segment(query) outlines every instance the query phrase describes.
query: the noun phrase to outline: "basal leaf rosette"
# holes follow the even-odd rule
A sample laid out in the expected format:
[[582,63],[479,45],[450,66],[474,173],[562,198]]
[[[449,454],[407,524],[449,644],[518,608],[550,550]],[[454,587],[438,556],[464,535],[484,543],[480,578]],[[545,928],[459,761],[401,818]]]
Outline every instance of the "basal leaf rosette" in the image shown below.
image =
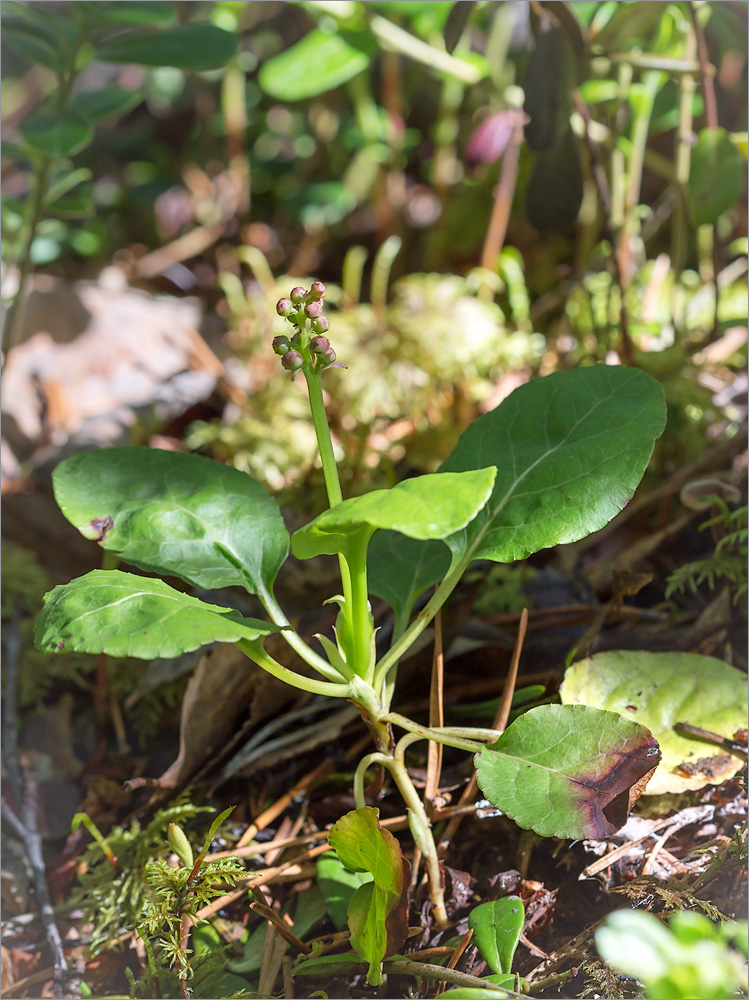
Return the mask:
[[478,783],[486,798],[522,827],[544,836],[581,839],[604,839],[625,824],[628,813],[660,759],[658,743],[645,727],[622,718],[614,713],[579,705],[545,705],[524,714],[505,731],[498,741],[477,754],[475,760]]

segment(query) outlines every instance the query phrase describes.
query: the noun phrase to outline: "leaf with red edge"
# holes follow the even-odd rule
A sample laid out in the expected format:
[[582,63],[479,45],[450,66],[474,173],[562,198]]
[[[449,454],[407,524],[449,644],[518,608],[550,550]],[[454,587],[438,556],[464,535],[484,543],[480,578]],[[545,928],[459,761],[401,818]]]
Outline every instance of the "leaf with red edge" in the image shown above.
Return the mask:
[[546,837],[604,839],[625,824],[628,813],[661,758],[658,743],[648,730],[613,713],[578,705],[545,705],[530,711],[519,718],[504,732],[498,741],[477,754],[475,760],[479,785],[487,798],[522,827]]

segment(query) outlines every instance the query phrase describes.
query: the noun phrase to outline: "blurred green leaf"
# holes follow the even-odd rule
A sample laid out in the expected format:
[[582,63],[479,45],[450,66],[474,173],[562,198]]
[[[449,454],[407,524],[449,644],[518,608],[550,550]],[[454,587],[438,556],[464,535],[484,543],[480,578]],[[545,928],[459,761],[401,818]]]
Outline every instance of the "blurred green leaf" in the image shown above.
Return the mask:
[[369,66],[370,58],[368,54],[350,44],[339,34],[327,34],[316,28],[295,45],[271,59],[262,66],[258,79],[263,90],[272,96],[284,100],[300,100],[326,92],[345,83]]
[[60,218],[69,219],[83,219],[92,217],[95,212],[95,207],[91,198],[80,194],[71,194],[59,198],[55,200],[54,204],[49,207],[48,211],[53,215]]
[[745,185],[745,163],[740,152],[725,129],[704,129],[699,132],[696,146],[693,150],[687,187],[688,198],[695,226],[713,222],[722,214],[733,206],[741,195]]
[[79,152],[93,140],[93,128],[90,122],[75,112],[69,111],[54,113],[45,111],[29,115],[21,122],[20,130],[24,138],[33,148],[52,156],[69,156]]
[[632,47],[639,40],[648,38],[650,34],[659,24],[669,4],[668,0],[639,0],[639,2],[615,4],[612,15],[603,27],[591,34],[594,45],[609,49],[621,50]]
[[87,14],[90,19],[100,21],[141,25],[148,25],[165,27],[174,24],[177,19],[177,4],[155,0],[117,0],[117,2],[108,2],[108,0],[100,0],[87,4]]
[[445,47],[448,53],[453,53],[468,23],[476,5],[475,0],[460,0],[454,2],[445,23],[444,31]]
[[[651,914],[637,911],[619,910],[609,915],[594,936],[598,951],[607,964],[626,975],[635,977],[645,985],[645,996],[653,1000],[717,1000],[742,995],[746,980],[745,965],[740,954],[726,946],[724,933],[702,914],[684,911],[673,913],[668,927]],[[746,939],[746,921],[733,925],[739,932],[742,939]]]
[[185,70],[199,70],[222,67],[236,54],[239,40],[237,35],[206,23],[192,23],[156,32],[134,30],[125,32],[98,47],[97,54],[100,60],[117,63],[133,63],[146,66],[157,67],[167,66]]
[[143,100],[143,92],[113,85],[94,90],[86,91],[74,96],[69,103],[69,109],[79,113],[95,123],[122,115],[136,106]]
[[62,69],[64,64],[63,53],[47,38],[34,28],[21,23],[6,23],[4,18],[2,36],[3,40],[9,47],[31,63],[37,63],[59,73]]
[[49,206],[57,200],[67,194],[80,184],[90,180],[92,176],[91,171],[86,168],[71,169],[65,168],[57,175],[53,179],[48,189],[45,199],[45,205]]

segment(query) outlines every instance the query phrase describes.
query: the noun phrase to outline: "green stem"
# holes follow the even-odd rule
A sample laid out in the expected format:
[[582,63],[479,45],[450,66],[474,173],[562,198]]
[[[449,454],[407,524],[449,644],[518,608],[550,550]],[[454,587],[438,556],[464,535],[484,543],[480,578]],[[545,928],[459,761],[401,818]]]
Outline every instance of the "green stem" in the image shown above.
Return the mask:
[[[326,416],[321,384],[321,377],[319,373],[314,373],[305,366],[304,373],[308,388],[309,403],[321,461],[324,479],[330,508],[343,501],[342,492],[329,427]],[[351,576],[348,564],[343,556],[338,555],[344,600],[347,608],[351,606],[352,592]]]
[[374,666],[372,650],[373,623],[368,598],[367,568],[366,563],[368,542],[373,532],[370,528],[359,538],[353,539],[347,550],[347,563],[350,571],[351,587],[351,603],[347,603],[345,611],[349,622],[353,643],[353,661],[351,665],[356,673],[371,684],[373,678]]
[[392,758],[388,755],[377,751],[367,755],[360,760],[355,772],[353,782],[353,791],[355,806],[356,809],[363,808],[366,804],[364,792],[364,777],[367,769],[373,764],[379,763],[387,767]]
[[498,730],[468,727],[430,727],[421,725],[395,712],[391,712],[383,717],[383,721],[394,724],[406,730],[410,735],[401,739],[398,746],[406,746],[418,739],[427,739],[472,753],[477,753],[484,749],[484,745],[495,741],[500,738],[501,734]]
[[401,757],[397,756],[389,758],[384,754],[382,762],[388,769],[406,805],[410,829],[415,843],[421,852],[426,867],[430,896],[434,908],[433,913],[438,925],[443,929],[448,926],[449,922],[444,899],[444,887],[437,848],[433,836],[430,822],[423,804],[413,784]]
[[351,693],[348,684],[338,684],[306,677],[288,669],[279,663],[264,650],[260,640],[254,641],[246,639],[240,639],[236,644],[250,659],[269,673],[290,686],[316,694],[320,694],[332,697],[345,698],[349,697]]
[[21,249],[18,258],[20,262],[18,284],[17,290],[7,310],[2,333],[2,346],[5,356],[14,345],[20,312],[23,303],[27,281],[33,267],[30,252],[43,211],[44,201],[48,188],[52,165],[52,158],[46,157],[38,167],[35,176],[34,194],[30,202],[24,227],[25,231]]
[[308,388],[309,401],[328,498],[329,504],[332,507],[341,502],[343,498],[328,424],[324,405],[320,375],[310,371],[305,366],[304,373]]

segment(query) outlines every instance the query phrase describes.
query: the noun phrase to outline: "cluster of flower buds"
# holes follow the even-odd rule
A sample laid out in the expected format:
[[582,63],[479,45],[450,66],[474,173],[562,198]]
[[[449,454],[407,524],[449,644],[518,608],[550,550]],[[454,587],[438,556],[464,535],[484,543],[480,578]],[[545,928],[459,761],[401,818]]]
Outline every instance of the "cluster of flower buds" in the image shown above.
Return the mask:
[[309,362],[315,374],[332,367],[347,367],[336,360],[336,355],[325,335],[330,327],[329,320],[323,315],[325,286],[321,281],[314,281],[309,290],[299,286],[293,288],[288,298],[280,298],[276,307],[278,315],[288,319],[292,323],[295,333],[290,337],[283,335],[275,337],[272,343],[274,352],[281,357],[282,366],[291,373],[291,380]]

